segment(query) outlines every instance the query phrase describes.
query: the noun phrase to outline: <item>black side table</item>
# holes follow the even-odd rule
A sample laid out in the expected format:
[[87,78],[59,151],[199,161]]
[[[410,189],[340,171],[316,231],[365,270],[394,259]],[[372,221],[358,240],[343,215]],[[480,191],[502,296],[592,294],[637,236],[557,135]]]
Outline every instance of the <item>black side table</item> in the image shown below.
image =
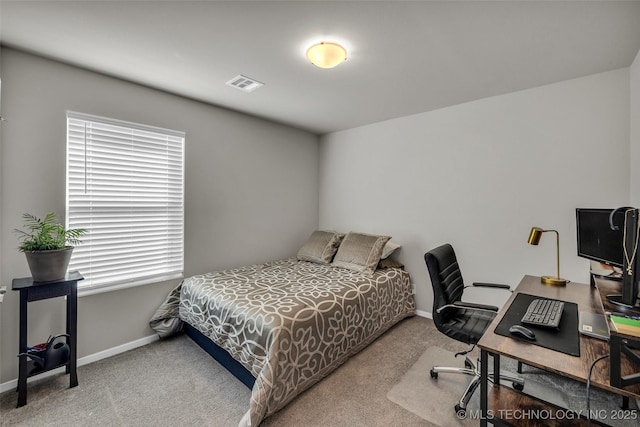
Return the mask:
[[[77,282],[84,279],[78,271],[70,271],[62,281],[48,282],[34,282],[31,277],[12,279],[12,290],[20,292],[19,372],[18,379],[18,400],[17,407],[24,406],[27,402],[27,378],[66,365],[66,373],[70,375],[70,387],[78,386],[77,371]],[[27,303],[61,296],[67,296],[66,313],[66,331],[70,357],[68,361],[62,364],[46,369],[36,367],[33,361],[28,360],[27,351]]]

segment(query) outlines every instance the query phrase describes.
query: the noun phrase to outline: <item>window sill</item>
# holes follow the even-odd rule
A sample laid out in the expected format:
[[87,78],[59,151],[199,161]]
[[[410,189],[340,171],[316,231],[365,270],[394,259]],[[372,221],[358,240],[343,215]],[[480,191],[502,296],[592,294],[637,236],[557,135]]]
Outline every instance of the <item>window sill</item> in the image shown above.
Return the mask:
[[184,275],[180,273],[171,274],[144,279],[128,282],[109,285],[91,286],[78,286],[78,297],[82,297],[115,291],[149,284],[184,278]]

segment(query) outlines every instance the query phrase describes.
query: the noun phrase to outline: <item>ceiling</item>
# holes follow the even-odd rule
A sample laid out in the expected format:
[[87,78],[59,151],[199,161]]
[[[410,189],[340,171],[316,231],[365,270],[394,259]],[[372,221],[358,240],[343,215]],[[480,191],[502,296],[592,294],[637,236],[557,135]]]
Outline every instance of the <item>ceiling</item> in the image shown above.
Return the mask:
[[[31,52],[173,93],[272,120],[319,134],[323,134],[596,73],[630,66],[640,49],[640,1],[227,1],[22,1],[0,0],[0,41],[3,45]],[[348,60],[333,70],[320,69],[307,62],[303,53],[312,42],[323,40],[342,42],[349,50]],[[266,84],[250,94],[224,84],[240,73]]]

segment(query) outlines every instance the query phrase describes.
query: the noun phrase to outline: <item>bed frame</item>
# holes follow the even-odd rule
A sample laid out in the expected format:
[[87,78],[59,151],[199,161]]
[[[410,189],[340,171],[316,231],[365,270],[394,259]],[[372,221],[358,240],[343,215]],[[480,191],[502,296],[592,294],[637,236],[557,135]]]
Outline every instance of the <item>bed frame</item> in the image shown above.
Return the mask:
[[228,352],[213,342],[199,331],[187,323],[184,323],[186,334],[197,344],[244,384],[250,389],[252,389],[256,379],[244,366],[234,359],[231,356]]

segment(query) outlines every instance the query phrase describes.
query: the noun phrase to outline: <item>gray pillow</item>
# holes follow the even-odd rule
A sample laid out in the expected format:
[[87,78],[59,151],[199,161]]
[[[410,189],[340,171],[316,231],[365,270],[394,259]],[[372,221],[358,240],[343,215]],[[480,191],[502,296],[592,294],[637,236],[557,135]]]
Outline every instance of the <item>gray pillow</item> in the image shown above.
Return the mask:
[[387,258],[394,252],[401,247],[401,245],[391,241],[388,241],[385,245],[382,252],[381,259],[385,259]]
[[341,242],[345,235],[343,233],[339,233],[332,231],[325,231],[315,230],[298,252],[297,257],[300,260],[324,264],[330,264]]
[[332,265],[353,270],[358,271],[370,276],[373,274],[380,260],[383,249],[386,243],[390,240],[390,236],[382,236],[350,232],[343,240],[334,258]]

